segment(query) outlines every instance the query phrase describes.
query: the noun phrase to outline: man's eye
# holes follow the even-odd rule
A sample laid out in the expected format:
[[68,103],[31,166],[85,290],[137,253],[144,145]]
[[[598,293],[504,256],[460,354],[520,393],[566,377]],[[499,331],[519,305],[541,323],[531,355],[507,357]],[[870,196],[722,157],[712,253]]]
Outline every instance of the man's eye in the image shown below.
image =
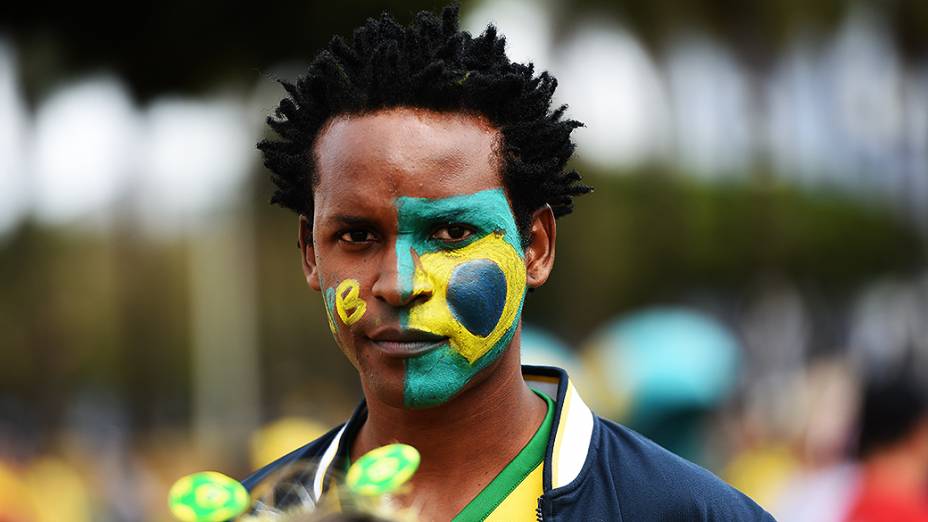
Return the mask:
[[449,242],[461,241],[470,237],[475,232],[470,228],[463,225],[449,225],[438,228],[432,233],[432,239]]
[[370,242],[376,240],[376,236],[369,231],[363,230],[350,230],[342,233],[339,239],[349,243],[355,243]]

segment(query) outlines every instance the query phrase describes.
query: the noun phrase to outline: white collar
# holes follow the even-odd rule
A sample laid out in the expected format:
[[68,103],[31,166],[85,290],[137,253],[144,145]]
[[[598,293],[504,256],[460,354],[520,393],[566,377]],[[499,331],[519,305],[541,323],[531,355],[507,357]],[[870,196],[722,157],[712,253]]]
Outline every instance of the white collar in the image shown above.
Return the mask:
[[[530,366],[523,366],[523,376],[528,384],[552,398],[555,405],[555,417],[556,429],[552,430],[548,451],[545,462],[545,490],[563,487],[573,481],[579,474],[587,457],[591,443],[594,420],[594,415],[581,398],[564,370],[552,367]],[[320,498],[323,490],[324,480],[329,468],[341,448],[342,438],[349,424],[356,419],[352,418],[339,430],[322,455],[313,480],[313,491],[316,498]]]

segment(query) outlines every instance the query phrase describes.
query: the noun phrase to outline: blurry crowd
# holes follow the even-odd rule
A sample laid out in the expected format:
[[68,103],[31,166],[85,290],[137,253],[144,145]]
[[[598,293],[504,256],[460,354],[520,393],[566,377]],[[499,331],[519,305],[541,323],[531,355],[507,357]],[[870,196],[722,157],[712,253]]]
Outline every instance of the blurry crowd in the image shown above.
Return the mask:
[[845,339],[828,349],[817,346],[810,331],[822,328],[808,323],[802,299],[781,288],[743,313],[741,321],[719,322],[719,316],[680,307],[651,309],[626,315],[601,328],[579,351],[580,360],[572,360],[564,346],[552,350],[553,341],[529,336],[524,346],[524,356],[571,368],[580,388],[600,414],[624,422],[682,456],[708,467],[770,511],[778,520],[803,522],[856,521],[928,521],[928,333],[924,319],[928,316],[928,277],[876,284],[862,294],[848,315],[831,318],[840,325],[831,339]]
[[[24,412],[11,412],[9,402],[3,405],[4,432],[0,436],[0,522],[172,521],[167,502],[169,488],[180,477],[201,470],[218,469],[241,478],[248,468],[256,468],[322,434],[323,426],[311,420],[298,418],[282,418],[268,424],[252,436],[249,463],[246,468],[233,470],[217,456],[194,446],[186,430],[159,430],[141,437],[131,437],[116,410],[109,407],[105,398],[80,406],[72,425],[54,436],[40,450],[24,422],[28,422]],[[18,423],[12,426],[6,424],[7,419]]]
[[[692,305],[649,308],[622,315],[593,332],[579,347],[571,348],[541,327],[524,326],[522,353],[524,363],[563,366],[597,412],[635,428],[680,455],[708,467],[784,521],[928,521],[928,371],[923,319],[928,316],[928,279],[922,278],[878,285],[861,296],[847,338],[854,346],[813,354],[782,349],[760,358],[749,351],[763,345],[764,335],[749,333],[754,316],[737,325]],[[198,470],[214,469],[239,477],[322,434],[337,418],[282,417],[269,422],[251,436],[247,463],[235,465],[236,460],[197,445],[183,426],[134,435],[119,401],[102,393],[73,400],[62,429],[52,436],[40,432],[39,423],[26,404],[6,397],[0,404],[0,518],[3,522],[171,520],[166,506],[167,491],[178,477]],[[759,313],[780,341],[789,334],[790,322],[777,316],[794,313],[797,303],[781,297]],[[305,397],[307,405],[327,398]],[[802,334],[793,340],[803,346]]]

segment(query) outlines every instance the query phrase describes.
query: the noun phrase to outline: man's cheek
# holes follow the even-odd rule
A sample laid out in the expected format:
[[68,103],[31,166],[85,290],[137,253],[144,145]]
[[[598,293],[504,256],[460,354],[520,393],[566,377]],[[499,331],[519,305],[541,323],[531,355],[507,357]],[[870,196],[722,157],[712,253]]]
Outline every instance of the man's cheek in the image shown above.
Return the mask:
[[356,323],[364,316],[367,307],[366,303],[360,296],[360,283],[354,279],[346,279],[341,281],[335,291],[335,308],[339,318],[345,326],[351,326]]
[[367,310],[367,303],[361,296],[361,289],[359,280],[348,278],[337,282],[336,286],[325,288],[324,299],[328,325],[333,335],[338,337],[338,326],[351,327],[363,318]]
[[426,302],[413,307],[409,315],[409,327],[449,337],[451,348],[472,364],[497,344],[518,319],[525,290],[525,268],[521,256],[497,234],[491,234],[465,247],[449,252],[438,252],[422,255],[415,276],[415,284],[431,287],[434,295]]

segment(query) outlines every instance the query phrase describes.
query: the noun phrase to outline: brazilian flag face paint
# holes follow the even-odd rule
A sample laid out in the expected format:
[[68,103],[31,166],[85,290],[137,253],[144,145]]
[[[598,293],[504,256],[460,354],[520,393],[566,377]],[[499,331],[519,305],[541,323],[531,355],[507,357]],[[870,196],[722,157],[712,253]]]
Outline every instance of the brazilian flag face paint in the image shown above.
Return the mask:
[[[409,407],[418,408],[434,406],[448,401],[477,373],[499,357],[511,341],[519,321],[526,288],[524,256],[515,222],[508,201],[500,188],[440,199],[402,197],[397,199],[398,229],[396,244],[399,283],[405,295],[430,295],[427,299],[416,300],[402,315],[403,326],[448,338],[448,342],[436,349],[405,361],[404,403]],[[460,224],[474,232],[460,241],[444,241],[433,237],[434,229],[450,224]]]

